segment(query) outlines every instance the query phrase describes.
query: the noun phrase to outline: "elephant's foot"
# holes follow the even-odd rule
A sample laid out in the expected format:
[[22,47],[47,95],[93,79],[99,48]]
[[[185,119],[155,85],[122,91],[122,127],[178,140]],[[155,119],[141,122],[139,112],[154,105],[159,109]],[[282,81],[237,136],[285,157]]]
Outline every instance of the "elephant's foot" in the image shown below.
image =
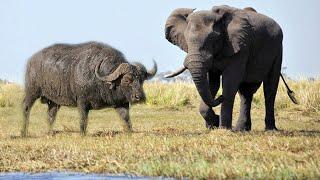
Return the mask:
[[246,126],[236,126],[234,129],[234,131],[251,131],[251,128]]
[[278,131],[278,130],[275,124],[275,120],[273,119],[269,119],[265,120],[265,131]]
[[244,121],[238,120],[238,122],[235,128],[234,127],[234,131],[251,131],[251,123],[247,123],[247,121]]
[[219,128],[220,129],[232,130],[232,126],[228,126],[220,125]]
[[232,121],[230,120],[220,120],[219,129],[225,129],[232,130]]
[[277,127],[275,126],[271,127],[267,127],[266,126],[265,131],[279,131]]
[[219,115],[214,114],[213,117],[205,121],[207,122],[205,124],[207,129],[214,129],[218,127],[219,127]]

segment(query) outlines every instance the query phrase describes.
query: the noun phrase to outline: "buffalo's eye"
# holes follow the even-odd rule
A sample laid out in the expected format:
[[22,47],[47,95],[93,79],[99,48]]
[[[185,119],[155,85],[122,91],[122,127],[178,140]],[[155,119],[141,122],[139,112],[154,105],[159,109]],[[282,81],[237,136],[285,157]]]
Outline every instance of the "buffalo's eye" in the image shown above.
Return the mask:
[[220,9],[215,9],[214,12],[218,14],[220,13]]
[[213,25],[213,19],[210,17],[205,17],[203,20],[204,24],[207,26],[211,25],[212,23]]
[[126,84],[129,84],[133,82],[133,79],[131,75],[130,76],[126,76],[123,78],[123,82]]

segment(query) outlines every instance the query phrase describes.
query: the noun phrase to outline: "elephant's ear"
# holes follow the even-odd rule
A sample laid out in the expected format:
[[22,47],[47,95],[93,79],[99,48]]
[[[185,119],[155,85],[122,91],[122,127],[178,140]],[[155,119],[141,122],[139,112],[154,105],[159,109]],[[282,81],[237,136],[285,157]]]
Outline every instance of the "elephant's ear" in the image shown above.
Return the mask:
[[224,28],[225,36],[225,41],[223,49],[223,55],[226,56],[231,56],[238,53],[240,50],[244,50],[245,49],[249,46],[250,38],[253,34],[252,33],[252,27],[248,21],[248,17],[246,12],[242,10],[234,8],[227,6],[220,6],[212,8],[213,12],[217,18],[216,22],[222,23],[222,27]]
[[168,18],[165,25],[165,36],[168,41],[175,45],[176,45],[186,52],[188,52],[188,48],[185,37],[184,36],[184,32],[187,26],[187,22],[186,20],[189,14],[190,14],[196,9],[180,8],[179,9],[175,9]]

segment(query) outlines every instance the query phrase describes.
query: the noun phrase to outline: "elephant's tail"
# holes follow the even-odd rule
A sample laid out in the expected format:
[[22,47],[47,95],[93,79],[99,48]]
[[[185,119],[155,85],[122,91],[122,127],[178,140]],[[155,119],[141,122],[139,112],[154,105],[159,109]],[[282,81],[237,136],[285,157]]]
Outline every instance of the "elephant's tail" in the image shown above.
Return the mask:
[[282,74],[280,73],[281,78],[283,81],[287,89],[287,93],[292,102],[296,104],[299,104],[295,96],[295,94],[289,87],[284,78]]

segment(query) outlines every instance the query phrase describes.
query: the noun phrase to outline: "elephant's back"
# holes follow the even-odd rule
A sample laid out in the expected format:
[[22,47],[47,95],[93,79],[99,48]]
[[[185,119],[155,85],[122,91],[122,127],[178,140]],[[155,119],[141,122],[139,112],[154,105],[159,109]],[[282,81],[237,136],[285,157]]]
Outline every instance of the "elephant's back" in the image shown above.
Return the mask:
[[249,19],[250,24],[253,26],[256,36],[259,36],[267,38],[271,40],[275,40],[281,42],[282,42],[283,38],[283,35],[282,30],[279,24],[273,19],[263,14],[262,14],[255,12],[247,12]]
[[278,23],[271,18],[262,14],[254,12],[248,12],[250,24],[254,27],[254,39],[252,43],[252,49],[247,66],[245,81],[250,82],[261,82],[268,74],[273,66],[275,60],[282,60],[276,57],[281,56],[282,50],[282,44],[283,36],[281,28]]

